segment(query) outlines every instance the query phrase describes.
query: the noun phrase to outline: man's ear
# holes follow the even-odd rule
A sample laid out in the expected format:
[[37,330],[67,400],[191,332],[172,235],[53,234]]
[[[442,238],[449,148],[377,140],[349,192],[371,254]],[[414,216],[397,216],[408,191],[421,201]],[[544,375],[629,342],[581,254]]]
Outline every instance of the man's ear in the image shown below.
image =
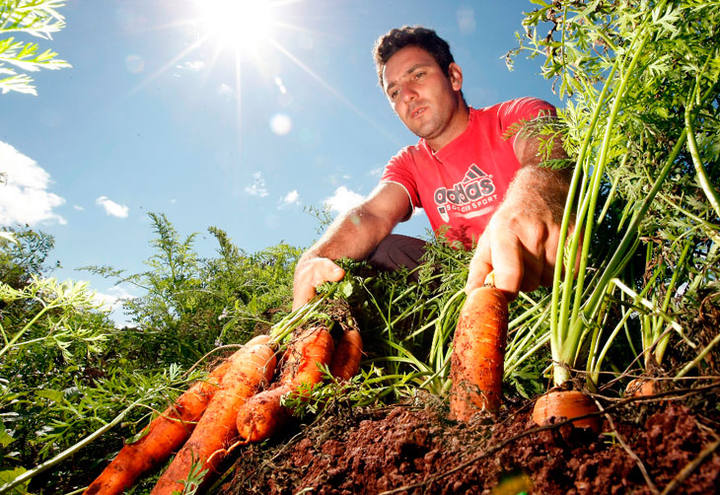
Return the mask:
[[462,88],[463,77],[461,68],[454,62],[449,65],[448,69],[449,77],[452,87],[454,91],[460,91]]

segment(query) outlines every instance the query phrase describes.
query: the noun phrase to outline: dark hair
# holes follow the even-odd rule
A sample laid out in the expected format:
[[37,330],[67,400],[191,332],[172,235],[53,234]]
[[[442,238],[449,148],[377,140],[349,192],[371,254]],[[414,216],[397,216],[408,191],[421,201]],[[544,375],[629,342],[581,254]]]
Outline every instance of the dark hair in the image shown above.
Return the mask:
[[449,67],[454,60],[447,42],[438,36],[434,30],[418,26],[404,26],[400,28],[394,28],[379,38],[375,43],[373,50],[373,55],[380,85],[383,88],[383,69],[388,60],[398,51],[407,46],[417,46],[425,50],[433,57],[445,74],[449,77]]

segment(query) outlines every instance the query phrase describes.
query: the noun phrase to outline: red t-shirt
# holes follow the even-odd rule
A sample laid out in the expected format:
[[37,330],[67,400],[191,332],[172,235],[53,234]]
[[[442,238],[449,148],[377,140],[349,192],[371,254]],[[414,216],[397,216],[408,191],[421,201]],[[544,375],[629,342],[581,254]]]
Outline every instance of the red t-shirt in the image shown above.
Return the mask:
[[451,241],[461,241],[468,249],[477,240],[487,225],[492,214],[502,202],[509,184],[520,166],[513,149],[515,134],[510,138],[503,137],[513,124],[534,119],[541,113],[555,115],[555,109],[550,103],[534,98],[526,97],[505,102],[481,109],[470,108],[467,129],[435,154],[422,137],[415,146],[406,147],[391,159],[385,169],[381,182],[390,182],[398,184],[405,188],[413,207],[423,207],[430,221],[431,226],[436,235],[447,228],[446,238]]

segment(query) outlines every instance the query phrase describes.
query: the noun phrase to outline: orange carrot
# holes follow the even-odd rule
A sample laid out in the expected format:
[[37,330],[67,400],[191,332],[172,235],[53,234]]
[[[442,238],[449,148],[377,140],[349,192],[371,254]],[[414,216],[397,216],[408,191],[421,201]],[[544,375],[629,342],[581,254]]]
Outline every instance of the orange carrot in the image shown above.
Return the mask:
[[327,365],[331,360],[334,347],[332,336],[324,327],[319,326],[310,329],[300,335],[291,346],[277,388],[259,394],[246,402],[240,407],[236,419],[236,426],[241,439],[250,442],[255,442],[267,439],[291,417],[289,411],[280,404],[282,395],[289,392],[297,392],[301,386],[312,386],[322,381],[322,372],[317,365],[322,364]]
[[[589,396],[579,391],[573,390],[551,390],[551,391],[539,397],[535,404],[532,415],[533,420],[537,425],[542,426],[550,424],[553,418],[557,420],[564,419],[571,419],[597,412],[598,408]],[[599,416],[593,416],[577,420],[572,422],[573,426],[580,428],[589,428],[597,433],[600,431],[601,423]]]
[[[144,435],[138,441],[125,445],[100,475],[85,491],[84,495],[106,495],[119,494],[131,486],[141,475],[162,463],[187,440],[219,386],[230,365],[232,357],[225,360],[212,371],[205,380],[196,382],[167,409],[146,427]],[[245,345],[250,345],[268,340],[268,336],[258,336]]]
[[624,396],[627,397],[648,397],[658,393],[658,382],[650,377],[640,377],[632,380],[626,385]]
[[249,399],[239,410],[236,419],[236,425],[240,438],[248,442],[258,442],[268,438],[286,423],[290,416],[290,412],[281,403],[281,397],[290,392],[290,387],[286,385],[262,392]]
[[362,340],[359,330],[352,329],[344,332],[337,343],[330,367],[331,374],[339,380],[349,380],[358,373],[360,363],[362,356]]
[[203,477],[208,480],[208,474],[214,471],[227,452],[225,449],[233,443],[237,435],[235,424],[235,419],[238,408],[264,384],[270,380],[274,372],[275,358],[272,348],[265,342],[246,347],[233,356],[220,388],[215,394],[188,441],[178,453],[166,471],[159,479],[151,494],[169,494],[176,490],[183,491],[182,481],[188,479],[193,462],[200,463],[202,470],[208,470]]
[[330,363],[334,349],[334,343],[332,337],[327,329],[321,326],[315,326],[300,334],[290,347],[280,380],[280,385],[289,385],[296,390],[301,384],[314,385],[320,382],[322,378],[322,372],[318,365],[322,364],[326,365]]
[[488,286],[474,289],[469,295],[461,311],[454,337],[450,376],[452,383],[450,399],[450,415],[460,421],[467,421],[478,410],[498,411],[501,399],[503,367],[508,321],[508,303],[502,291]]

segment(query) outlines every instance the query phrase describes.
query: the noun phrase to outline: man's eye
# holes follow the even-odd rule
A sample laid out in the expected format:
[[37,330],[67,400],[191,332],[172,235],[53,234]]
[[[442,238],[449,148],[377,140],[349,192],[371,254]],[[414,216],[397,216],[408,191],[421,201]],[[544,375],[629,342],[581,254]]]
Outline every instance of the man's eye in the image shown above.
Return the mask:
[[415,73],[415,77],[416,79],[420,79],[425,76],[425,72],[417,72]]
[[397,90],[393,90],[389,95],[391,100],[394,100],[397,96],[399,93],[399,91]]

